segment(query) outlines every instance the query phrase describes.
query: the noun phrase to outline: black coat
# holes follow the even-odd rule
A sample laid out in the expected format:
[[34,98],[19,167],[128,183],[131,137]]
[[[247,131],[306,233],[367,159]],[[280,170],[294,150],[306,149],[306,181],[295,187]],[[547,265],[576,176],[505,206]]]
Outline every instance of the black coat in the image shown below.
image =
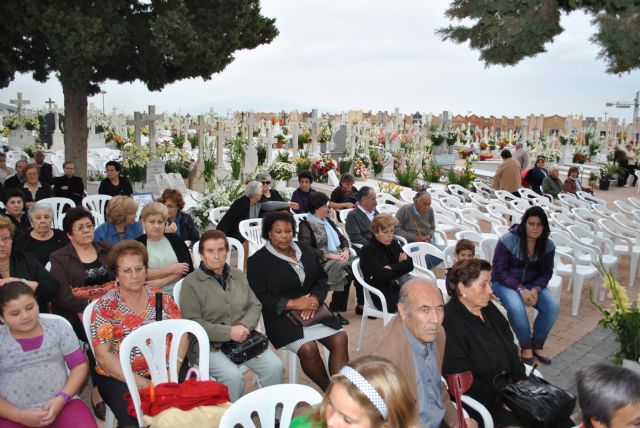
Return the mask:
[[41,165],[36,165],[38,168],[39,172],[39,176],[41,181],[51,185],[53,180],[53,169],[51,164],[45,162]]
[[[192,258],[188,248],[184,242],[181,237],[174,233],[164,233],[164,235],[169,241],[177,258],[179,263],[187,263],[189,266],[189,274],[194,270],[193,265]],[[143,234],[135,239],[140,242],[146,246],[147,244],[147,234]]]
[[[406,261],[399,262],[399,257],[403,250],[397,241],[393,239],[390,245],[386,246],[381,243],[373,236],[367,244],[361,249],[360,258],[360,264],[364,279],[368,284],[381,291],[385,297],[388,311],[393,313],[397,312],[397,305],[399,294],[399,287],[393,282],[402,276],[411,272],[414,268],[412,258],[408,256]],[[377,297],[372,295],[374,305],[381,310],[381,302]],[[389,265],[392,269],[385,269],[385,265]]]
[[134,193],[131,185],[129,181],[126,177],[119,177],[119,182],[118,186],[114,186],[109,179],[110,178],[105,178],[100,184],[98,191],[99,194],[114,196],[122,195],[126,196],[130,196]]
[[[328,292],[327,276],[317,259],[313,249],[304,243],[297,243],[302,252],[301,261],[304,267],[305,275],[305,280],[302,285],[297,274],[288,262],[278,258],[272,254],[264,246],[248,259],[247,275],[250,286],[262,304],[262,312],[267,336],[275,348],[279,348],[303,337],[303,329],[291,321],[286,315],[284,309],[288,300],[298,298],[307,294],[311,294],[317,297],[322,305]],[[321,323],[337,330],[341,327],[336,318],[328,318]]]
[[13,216],[6,213],[6,210],[1,210],[0,214],[5,216],[11,220],[15,227],[15,231],[13,237],[14,241],[21,235],[25,234],[30,232],[32,228],[31,224],[26,213],[23,212],[19,221]]
[[19,178],[17,174],[14,174],[13,176],[7,177],[4,183],[4,187],[7,189],[12,188],[18,188],[22,187],[22,185],[23,181]]
[[40,312],[48,312],[47,304],[52,301],[57,295],[59,284],[44,267],[38,262],[36,258],[19,251],[12,251],[10,258],[10,273],[12,277],[19,278],[23,278],[30,281],[36,281],[38,285],[35,291],[36,299],[39,305]]
[[183,212],[179,212],[176,217],[176,221],[179,227],[179,234],[178,234],[183,241],[191,241],[191,246],[200,239],[200,235],[195,225],[192,217],[187,213]]
[[542,194],[541,186],[544,179],[548,174],[547,170],[542,168],[534,167],[528,171],[525,177],[528,183],[532,190],[539,194]]
[[39,179],[41,186],[36,191],[36,196],[34,200],[31,192],[28,188],[24,187],[26,184],[24,182],[21,189],[24,195],[24,199],[25,205],[29,202],[33,202],[52,197],[54,196],[53,190],[43,179]]
[[[318,258],[322,263],[323,259],[324,253],[323,249],[319,249],[317,243],[315,235],[307,219],[301,220],[298,226],[298,242],[306,243],[311,246],[314,250]],[[334,222],[327,218],[330,225],[331,225],[338,235],[340,243],[340,249],[348,249],[349,245],[348,240],[338,230]]]
[[[74,176],[70,177],[64,176],[54,178],[53,190],[57,197],[62,197],[72,199],[76,204],[76,206],[80,206],[84,195],[84,185],[81,177]],[[67,191],[60,188],[65,186],[69,187]]]
[[443,375],[472,371],[474,379],[472,386],[465,394],[481,402],[492,413],[497,413],[502,406],[496,389],[493,382],[494,377],[502,371],[506,371],[514,382],[525,378],[525,367],[521,362],[508,321],[491,302],[481,311],[484,321],[467,310],[457,297],[453,297],[445,306],[445,315],[443,325],[447,337],[444,355],[443,368]]
[[249,219],[250,211],[250,199],[246,196],[242,196],[234,201],[228,210],[217,225],[217,230],[223,231],[226,236],[235,238],[244,243],[245,239],[240,235],[239,228],[239,223],[244,220]]

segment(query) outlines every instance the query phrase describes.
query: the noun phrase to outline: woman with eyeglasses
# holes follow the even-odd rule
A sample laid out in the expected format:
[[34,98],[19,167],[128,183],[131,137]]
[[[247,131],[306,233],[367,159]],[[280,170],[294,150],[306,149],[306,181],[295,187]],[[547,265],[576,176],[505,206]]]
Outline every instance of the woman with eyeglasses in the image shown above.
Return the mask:
[[[266,172],[257,173],[256,180],[262,184],[262,195],[259,203],[270,202],[270,201],[277,202],[286,202],[280,193],[276,190],[270,188],[271,182],[272,180],[270,174]],[[288,203],[287,209],[288,208],[295,210],[299,209],[298,203],[292,201]]]
[[184,199],[180,191],[176,189],[169,188],[164,190],[158,201],[166,206],[168,211],[168,216],[167,220],[169,224],[165,230],[168,234],[172,232],[176,234],[189,246],[200,239],[200,235],[190,214],[183,211],[185,204]]
[[[63,221],[63,229],[70,241],[67,245],[50,255],[51,267],[51,273],[60,285],[57,295],[53,303],[53,309],[55,313],[64,317],[70,322],[79,340],[89,343],[80,316],[90,301],[101,296],[116,285],[113,282],[114,276],[108,271],[107,256],[112,245],[108,242],[98,241],[94,242],[94,225],[95,221],[91,213],[82,207],[77,207],[68,210]],[[95,369],[96,364],[93,355],[89,353],[89,367],[94,387],[92,392],[91,401],[94,413],[99,419],[104,420],[106,411],[104,403],[95,387],[97,379]]]
[[[163,299],[157,304],[162,308],[159,317],[163,320],[181,318],[180,310],[171,297],[157,289],[145,286],[148,267],[148,254],[144,245],[136,241],[127,240],[114,245],[109,254],[108,261],[109,270],[115,273],[118,286],[103,296],[96,302],[91,315],[91,339],[94,346],[97,365],[97,386],[105,402],[114,413],[120,427],[138,427],[136,418],[129,415],[127,409],[127,401],[123,398],[128,389],[120,361],[119,352],[120,346],[127,335],[141,327],[156,321],[156,299]],[[147,363],[140,350],[135,348],[130,357],[130,363],[138,389],[148,388],[150,384],[150,375]],[[182,335],[179,346],[177,370],[181,371],[188,346],[187,335]]]

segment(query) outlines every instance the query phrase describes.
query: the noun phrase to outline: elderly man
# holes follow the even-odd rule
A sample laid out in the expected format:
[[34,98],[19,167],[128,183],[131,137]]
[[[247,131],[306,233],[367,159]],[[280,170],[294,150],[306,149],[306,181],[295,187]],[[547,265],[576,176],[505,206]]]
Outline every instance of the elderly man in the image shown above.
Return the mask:
[[527,169],[529,162],[528,155],[526,150],[521,143],[516,143],[515,146],[515,150],[513,154],[513,158],[517,161],[519,162],[521,171],[522,170]]
[[[420,190],[413,198],[414,203],[402,206],[395,215],[398,223],[395,229],[395,233],[405,238],[409,242],[424,242],[436,245],[433,239],[435,228],[435,217],[433,209],[431,207],[431,196],[424,190]],[[427,256],[427,266],[434,267],[443,261],[442,260],[431,256]]]
[[59,176],[57,168],[53,165],[49,163],[45,162],[45,156],[43,151],[39,150],[34,153],[34,157],[35,163],[39,171],[40,175],[40,181],[41,181],[52,186],[53,178]]
[[15,174],[11,176],[6,179],[4,184],[6,188],[22,188],[26,178],[24,174],[24,170],[28,164],[27,160],[21,159],[16,162],[15,167]]
[[[425,428],[450,427],[458,427],[459,423],[456,410],[449,397],[446,385],[441,381],[441,372],[446,338],[444,330],[441,325],[444,318],[444,302],[440,290],[428,280],[421,278],[414,278],[405,283],[400,290],[398,305],[398,317],[393,318],[383,332],[383,339],[377,343],[370,353],[387,358],[401,370],[411,382],[412,392],[418,404],[420,418]],[[476,421],[472,419],[465,419],[468,428],[478,427]]]
[[80,206],[84,195],[84,185],[82,181],[82,178],[74,175],[75,171],[75,167],[73,161],[67,161],[63,163],[64,176],[54,178],[54,184],[53,189],[56,196],[59,197],[69,198],[75,202],[76,206]]
[[559,171],[556,166],[552,166],[549,170],[548,176],[543,179],[541,187],[543,193],[547,194],[552,195],[556,201],[559,193],[563,192],[563,184],[559,177]]
[[493,188],[496,190],[506,190],[519,197],[517,190],[521,185],[521,174],[520,163],[513,158],[511,152],[506,149],[501,152],[501,157],[503,160],[502,164],[498,167],[493,178]]

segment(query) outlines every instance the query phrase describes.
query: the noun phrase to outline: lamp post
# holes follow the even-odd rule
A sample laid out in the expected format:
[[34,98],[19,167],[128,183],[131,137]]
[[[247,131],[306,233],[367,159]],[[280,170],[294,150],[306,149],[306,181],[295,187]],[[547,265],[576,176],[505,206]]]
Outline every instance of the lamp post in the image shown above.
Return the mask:
[[102,107],[103,117],[105,114],[105,109],[104,96],[107,92],[105,90],[101,90],[100,93],[102,96]]

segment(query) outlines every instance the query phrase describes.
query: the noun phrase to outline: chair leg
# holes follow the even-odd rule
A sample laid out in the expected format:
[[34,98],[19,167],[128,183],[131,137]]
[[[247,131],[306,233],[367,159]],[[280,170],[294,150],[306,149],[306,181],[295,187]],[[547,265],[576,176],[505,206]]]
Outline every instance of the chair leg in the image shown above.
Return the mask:
[[629,287],[633,287],[635,284],[635,280],[637,272],[639,257],[640,259],[640,253],[632,252],[630,256],[630,266],[629,283]]
[[579,308],[584,280],[584,277],[578,275],[574,280],[573,300],[572,303],[572,315],[577,316]]
[[356,351],[359,352],[361,348],[363,338],[366,325],[368,318],[368,314],[366,310],[363,313],[361,323],[360,333],[358,341],[358,345]]

